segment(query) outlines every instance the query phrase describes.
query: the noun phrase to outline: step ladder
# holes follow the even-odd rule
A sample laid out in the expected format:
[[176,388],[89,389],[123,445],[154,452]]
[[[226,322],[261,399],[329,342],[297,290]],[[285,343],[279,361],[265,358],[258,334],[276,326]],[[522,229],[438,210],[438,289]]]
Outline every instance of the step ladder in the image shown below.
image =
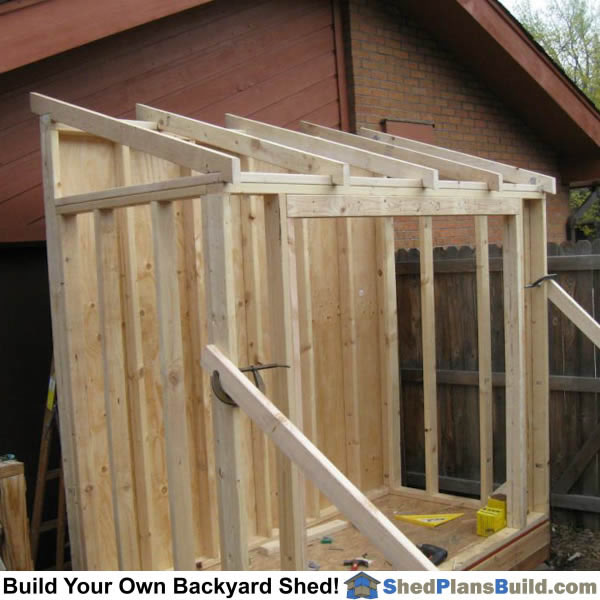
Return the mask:
[[[31,523],[31,549],[34,565],[36,564],[41,534],[56,530],[55,570],[63,570],[70,565],[65,562],[65,549],[68,545],[67,539],[66,506],[61,453],[59,443],[59,466],[52,469],[48,468],[51,446],[54,433],[58,434],[58,406],[56,400],[56,383],[54,365],[54,360],[52,360],[43,422],[38,466]],[[43,521],[44,503],[48,481],[57,480],[57,509],[56,518]]]

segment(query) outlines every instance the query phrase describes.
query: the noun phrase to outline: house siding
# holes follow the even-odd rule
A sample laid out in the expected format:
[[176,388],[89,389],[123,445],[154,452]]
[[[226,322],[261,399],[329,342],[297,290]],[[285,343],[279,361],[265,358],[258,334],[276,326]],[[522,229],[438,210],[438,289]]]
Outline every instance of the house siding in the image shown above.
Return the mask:
[[143,103],[218,124],[224,124],[225,113],[230,112],[295,129],[303,118],[331,127],[340,127],[340,110],[332,3],[320,0],[286,1],[270,0],[215,0],[210,3],[0,75],[0,242],[44,240],[44,229],[38,117],[30,112],[28,94],[35,91],[116,117],[135,118],[135,103]]
[[[557,154],[538,137],[515,113],[510,110],[471,72],[417,23],[403,12],[401,3],[390,0],[349,0],[346,14],[348,66],[352,83],[353,96],[351,103],[354,126],[381,129],[382,119],[401,119],[434,122],[434,144],[552,175],[558,177]],[[474,240],[473,218],[468,217],[434,218],[434,243],[439,246],[472,244]],[[565,227],[568,211],[567,189],[561,186],[556,196],[548,196],[548,240],[555,242],[565,241]],[[398,247],[412,247],[418,243],[417,219],[396,219],[396,239]],[[490,242],[500,242],[502,238],[501,218],[490,218]]]

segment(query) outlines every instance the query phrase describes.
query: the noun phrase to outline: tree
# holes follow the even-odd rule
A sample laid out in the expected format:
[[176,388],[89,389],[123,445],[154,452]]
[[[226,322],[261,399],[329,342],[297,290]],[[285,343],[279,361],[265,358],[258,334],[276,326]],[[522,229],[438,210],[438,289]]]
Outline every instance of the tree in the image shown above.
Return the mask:
[[538,43],[542,46],[552,59],[556,61],[574,82],[592,101],[596,106],[600,108],[600,11],[597,0],[549,0],[546,9],[536,10],[531,6],[530,0],[520,0],[514,11],[515,15]]

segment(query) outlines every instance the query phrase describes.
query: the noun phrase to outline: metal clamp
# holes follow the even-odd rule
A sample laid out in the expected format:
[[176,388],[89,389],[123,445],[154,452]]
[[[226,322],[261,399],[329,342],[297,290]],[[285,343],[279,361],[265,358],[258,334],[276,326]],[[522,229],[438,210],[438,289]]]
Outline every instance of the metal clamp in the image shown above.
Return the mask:
[[[269,364],[259,365],[251,365],[240,369],[241,372],[251,372],[256,386],[263,394],[266,393],[266,387],[260,373],[261,370],[277,368],[290,368],[289,365],[274,363]],[[211,376],[211,387],[216,397],[224,403],[231,406],[238,407],[237,403],[226,393],[221,384],[220,379],[219,372],[215,370]]]
[[548,274],[541,277],[535,281],[530,284],[525,286],[526,289],[529,288],[539,287],[543,282],[547,280],[556,278],[558,274]]

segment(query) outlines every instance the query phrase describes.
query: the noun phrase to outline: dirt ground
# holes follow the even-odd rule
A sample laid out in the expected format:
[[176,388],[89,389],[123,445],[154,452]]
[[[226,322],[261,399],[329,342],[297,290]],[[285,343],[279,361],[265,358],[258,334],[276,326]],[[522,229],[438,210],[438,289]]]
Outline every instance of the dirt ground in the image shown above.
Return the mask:
[[600,531],[592,531],[588,529],[577,529],[564,525],[552,524],[552,531],[551,557],[548,566],[553,570],[600,570]]

